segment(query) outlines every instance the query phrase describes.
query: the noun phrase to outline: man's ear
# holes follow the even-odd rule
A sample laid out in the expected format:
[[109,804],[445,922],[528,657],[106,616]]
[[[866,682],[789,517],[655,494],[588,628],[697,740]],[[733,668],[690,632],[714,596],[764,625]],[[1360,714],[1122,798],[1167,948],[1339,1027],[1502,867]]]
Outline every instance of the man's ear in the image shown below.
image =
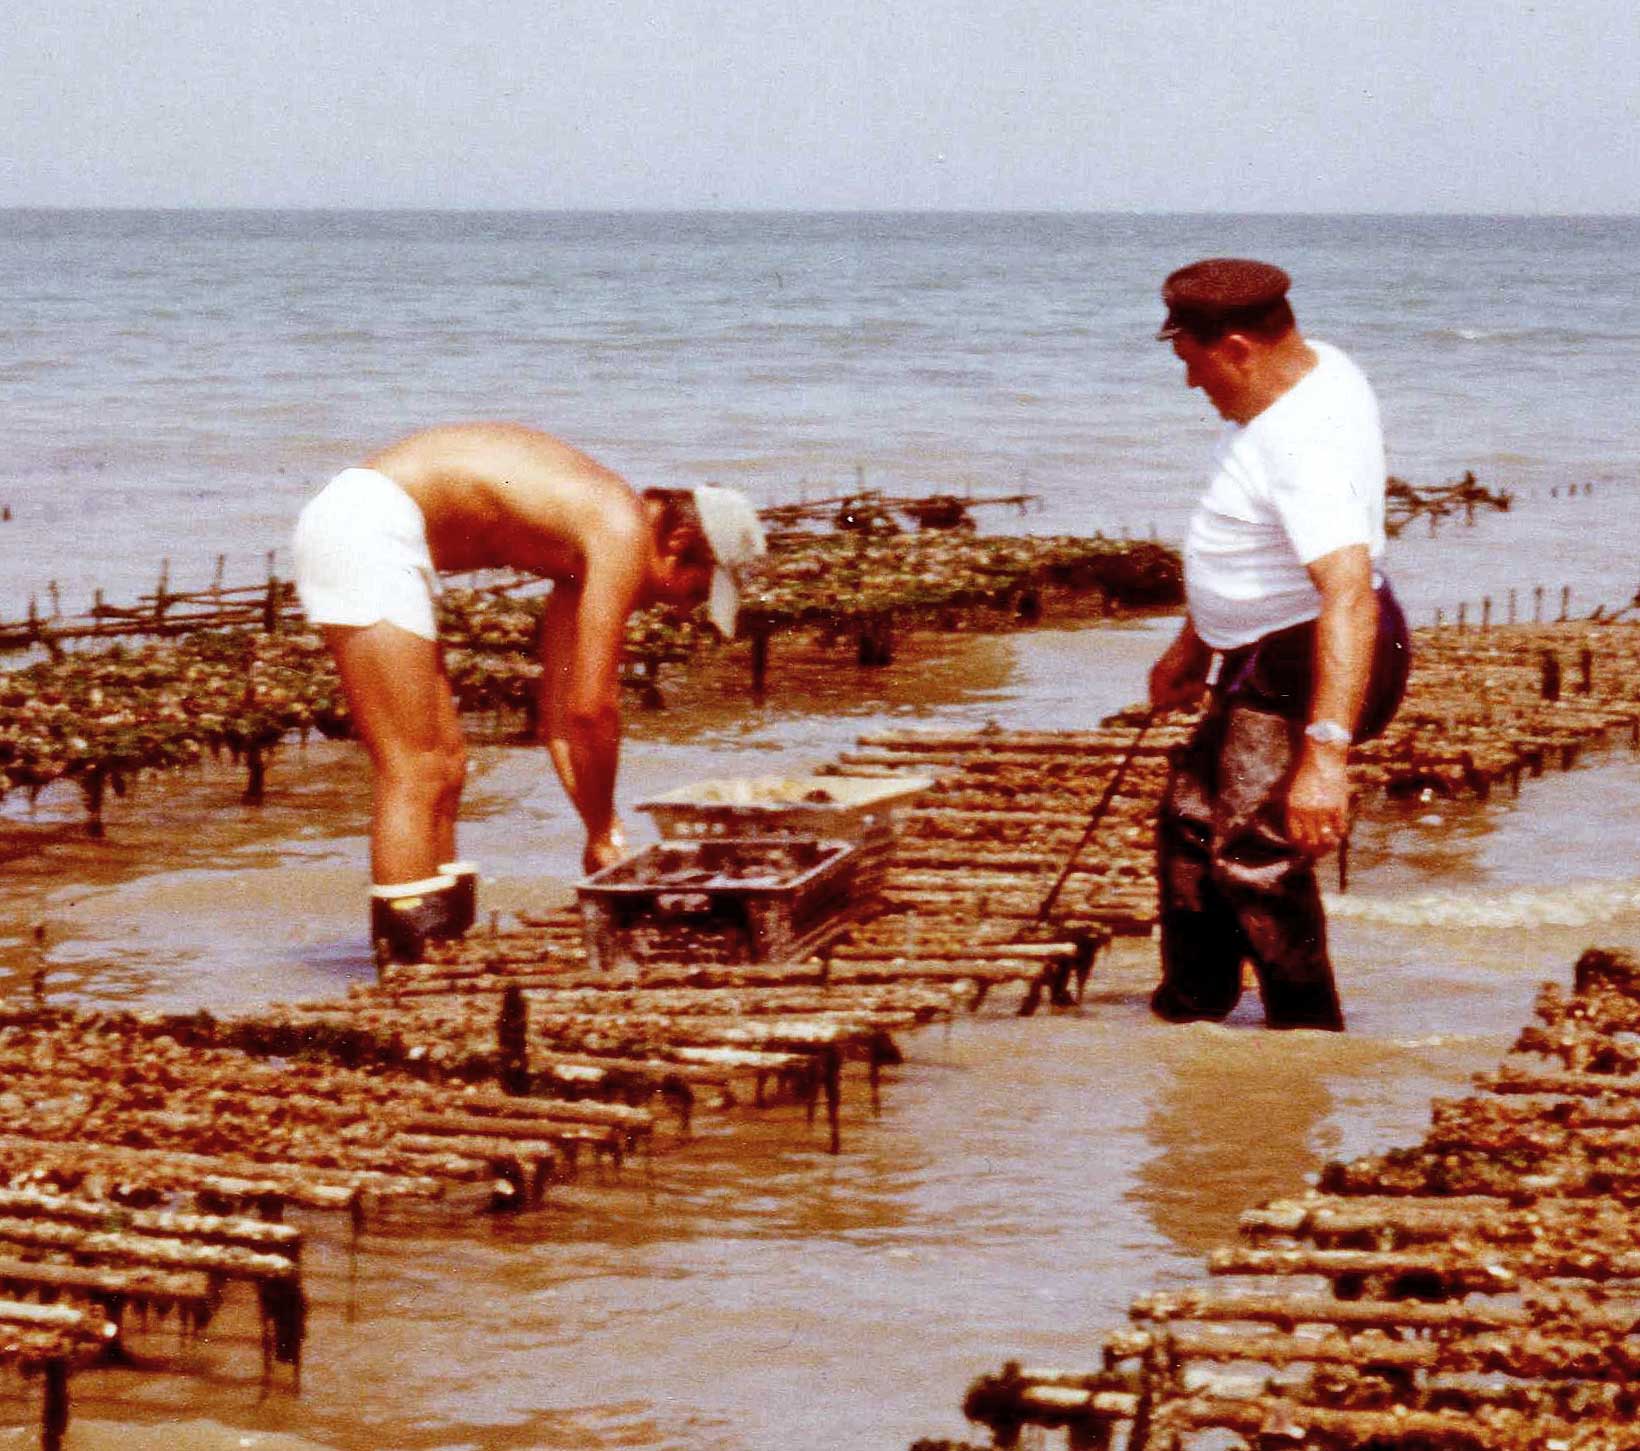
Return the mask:
[[697,551],[704,546],[704,536],[697,526],[681,522],[661,531],[658,541],[661,554],[670,559],[680,559],[692,551]]
[[1222,335],[1217,344],[1222,359],[1234,368],[1245,370],[1249,365],[1256,351],[1254,342],[1244,333],[1232,331]]

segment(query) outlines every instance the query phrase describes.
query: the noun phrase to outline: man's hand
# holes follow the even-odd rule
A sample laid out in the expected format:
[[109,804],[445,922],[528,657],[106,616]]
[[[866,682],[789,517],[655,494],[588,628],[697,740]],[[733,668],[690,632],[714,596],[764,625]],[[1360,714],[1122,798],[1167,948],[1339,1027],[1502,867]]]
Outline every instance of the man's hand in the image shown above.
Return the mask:
[[1179,709],[1194,703],[1206,689],[1204,676],[1191,671],[1176,668],[1165,654],[1152,668],[1149,678],[1149,699],[1152,706],[1159,710]]
[[1346,747],[1307,743],[1288,791],[1286,808],[1288,837],[1301,849],[1317,855],[1330,851],[1342,841],[1348,830],[1349,794]]
[[589,838],[583,854],[583,869],[588,875],[625,860],[628,854],[623,830],[618,822],[613,822],[606,833]]
[[1199,640],[1188,620],[1178,636],[1152,667],[1149,676],[1149,700],[1153,709],[1166,711],[1190,705],[1198,699],[1206,688],[1206,674],[1212,658],[1212,651]]

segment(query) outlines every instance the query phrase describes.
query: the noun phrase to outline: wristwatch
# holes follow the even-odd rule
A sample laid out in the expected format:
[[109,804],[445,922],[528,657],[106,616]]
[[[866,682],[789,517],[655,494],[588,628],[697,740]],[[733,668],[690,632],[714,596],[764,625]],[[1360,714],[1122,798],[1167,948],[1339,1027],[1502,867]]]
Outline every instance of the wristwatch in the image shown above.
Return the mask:
[[1303,731],[1307,738],[1322,744],[1348,746],[1352,740],[1352,732],[1336,721],[1329,719],[1322,719],[1308,723]]

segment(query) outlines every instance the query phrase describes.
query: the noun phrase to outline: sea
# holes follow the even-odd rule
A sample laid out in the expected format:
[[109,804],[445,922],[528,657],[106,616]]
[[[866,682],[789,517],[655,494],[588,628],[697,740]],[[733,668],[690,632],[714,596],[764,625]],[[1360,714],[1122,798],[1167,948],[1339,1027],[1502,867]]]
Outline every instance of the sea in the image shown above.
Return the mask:
[[[1385,559],[1413,620],[1623,612],[1639,584],[1640,219],[1302,216],[565,214],[0,211],[0,616],[137,598],[165,571],[174,590],[288,573],[287,537],[300,506],[335,471],[408,430],[446,419],[513,418],[556,432],[641,484],[723,481],[770,505],[865,490],[969,495],[982,529],[1180,539],[1220,425],[1156,332],[1165,273],[1203,255],[1257,255],[1288,268],[1301,326],[1356,356],[1378,391],[1395,475],[1431,487],[1471,473],[1511,507],[1409,525]],[[905,1451],[917,1437],[985,1440],[960,1411],[968,1383],[1008,1361],[1089,1370],[1138,1293],[1208,1282],[1204,1260],[1250,1203],[1298,1191],[1326,1160],[1418,1141],[1432,1095],[1455,1096],[1506,1052],[1544,979],[1564,981],[1587,944],[1640,949],[1640,770],[1622,743],[1486,803],[1371,802],[1356,830],[1348,891],[1326,876],[1330,930],[1350,1032],[1266,1036],[1252,997],[1227,1024],[1168,1028],[1147,1015],[1155,945],[1127,938],[1100,961],[1080,1007],[1021,1019],[1009,998],[947,1028],[905,1034],[878,1104],[846,1073],[842,1153],[794,1106],[703,1112],[690,1142],[553,1191],[546,1210],[511,1220],[405,1215],[348,1228],[305,1218],[309,1335],[301,1385],[260,1386],[255,1316],[235,1292],[199,1341],[134,1326],[135,1362],[77,1374],[69,1445],[83,1451]],[[245,808],[231,765],[144,780],[107,810],[108,838],[86,841],[72,789],[0,802],[0,990],[86,1006],[227,1010],[335,996],[372,977],[363,928],[370,782],[357,747],[316,741],[274,757],[265,806]],[[642,801],[686,780],[812,770],[880,727],[1084,726],[1133,701],[1178,622],[1164,617],[904,641],[894,667],[802,672],[776,647],[769,693],[628,714],[618,801],[636,840],[646,839]],[[480,862],[482,909],[510,913],[571,900],[581,839],[539,750],[481,739],[464,804],[461,853]],[[0,1448],[38,1445],[38,1389],[0,1384]]]
[[[56,588],[62,609],[81,609],[99,587],[112,602],[152,588],[166,560],[174,588],[209,582],[220,555],[230,583],[288,569],[289,527],[302,504],[331,474],[400,435],[441,420],[509,418],[557,433],[641,485],[727,482],[770,504],[870,487],[894,497],[941,491],[1036,500],[1025,517],[981,510],[987,527],[1178,537],[1218,424],[1156,332],[1164,274],[1202,255],[1252,255],[1286,267],[1300,326],[1354,354],[1379,390],[1393,472],[1415,484],[1436,485],[1472,471],[1483,485],[1530,497],[1573,486],[1631,490],[1640,453],[1640,413],[1628,400],[1640,363],[1640,218],[996,214],[563,213],[0,210],[0,385],[7,445],[0,461],[0,618]],[[1572,560],[1543,584],[1584,583]],[[1583,530],[1576,553],[1602,544]]]

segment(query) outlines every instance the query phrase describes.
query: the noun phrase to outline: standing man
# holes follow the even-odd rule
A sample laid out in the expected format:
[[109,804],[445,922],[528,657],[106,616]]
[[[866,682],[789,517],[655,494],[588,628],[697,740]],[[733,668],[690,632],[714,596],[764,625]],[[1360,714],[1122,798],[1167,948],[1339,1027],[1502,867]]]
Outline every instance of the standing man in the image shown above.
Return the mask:
[[426,939],[461,935],[474,919],[476,868],[456,859],[455,829],[465,771],[465,745],[434,622],[439,572],[514,567],[554,581],[541,621],[541,734],[556,772],[587,830],[582,867],[590,873],[625,855],[614,805],[620,731],[619,666],[626,620],[634,610],[661,603],[679,615],[703,603],[720,633],[734,635],[740,570],[765,550],[756,512],[742,494],[716,486],[638,493],[618,475],[553,436],[511,423],[441,425],[413,434],[338,475],[301,513],[294,539],[297,592],[335,659],[357,731],[371,758],[375,784],[372,830],[371,937],[399,961],[419,961]]
[[1405,621],[1375,566],[1384,551],[1385,456],[1376,398],[1365,377],[1338,348],[1302,337],[1287,299],[1289,276],[1270,263],[1209,258],[1173,272],[1162,287],[1167,316],[1157,337],[1170,340],[1191,388],[1200,388],[1227,422],[1207,489],[1190,521],[1185,550],[1187,621],[1149,675],[1153,709],[1183,707],[1211,691],[1205,718],[1173,764],[1158,823],[1162,979],[1151,999],[1152,1011],[1168,1021],[1222,1020],[1240,998],[1243,959],[1254,966],[1269,1027],[1344,1028],[1329,956],[1314,859],[1341,843],[1349,823],[1349,745],[1383,729],[1399,700],[1409,662]]

